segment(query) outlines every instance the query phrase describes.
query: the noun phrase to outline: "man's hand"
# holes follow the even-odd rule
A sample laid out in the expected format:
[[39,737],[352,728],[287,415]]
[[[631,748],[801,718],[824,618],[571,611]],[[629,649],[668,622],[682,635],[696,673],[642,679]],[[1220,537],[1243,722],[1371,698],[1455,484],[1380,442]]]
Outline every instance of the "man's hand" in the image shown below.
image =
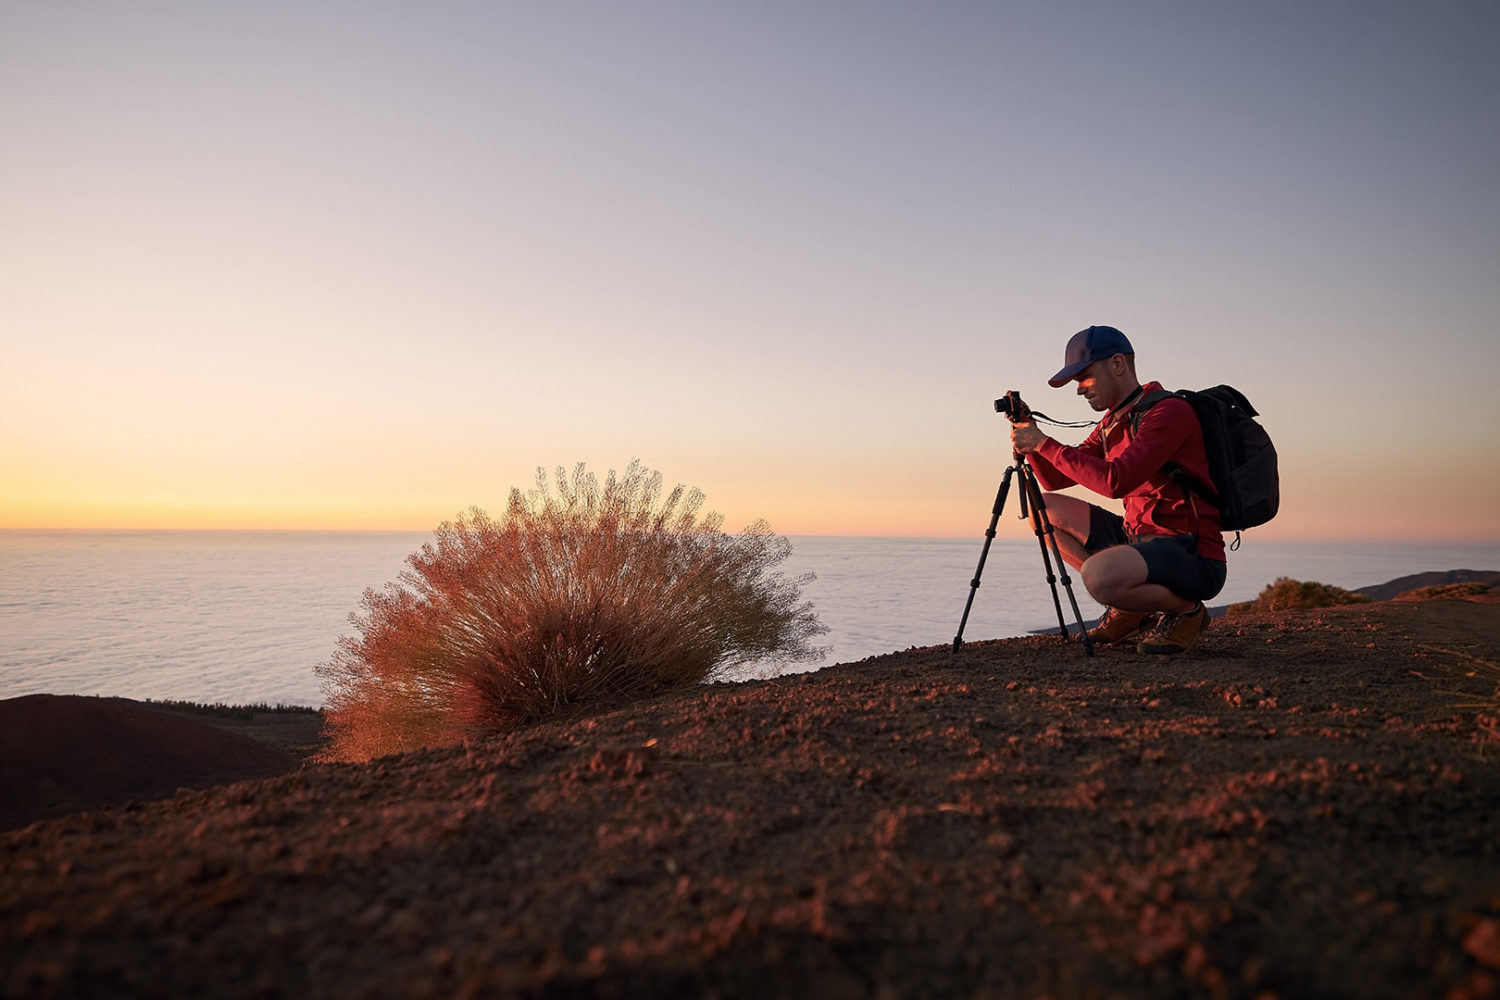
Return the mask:
[[1021,455],[1032,454],[1039,448],[1042,442],[1048,439],[1048,435],[1043,432],[1032,422],[1013,423],[1011,430],[1011,437],[1013,448],[1016,454]]

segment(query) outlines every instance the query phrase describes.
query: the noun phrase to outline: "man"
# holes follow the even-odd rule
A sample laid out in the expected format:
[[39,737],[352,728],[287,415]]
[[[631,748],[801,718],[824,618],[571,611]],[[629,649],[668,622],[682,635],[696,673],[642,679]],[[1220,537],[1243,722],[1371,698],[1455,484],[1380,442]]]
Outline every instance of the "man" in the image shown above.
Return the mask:
[[1121,643],[1153,628],[1136,646],[1141,653],[1172,654],[1187,651],[1210,620],[1203,601],[1216,595],[1224,585],[1227,570],[1219,511],[1169,475],[1172,465],[1205,484],[1212,484],[1200,425],[1191,404],[1173,396],[1135,414],[1134,409],[1145,395],[1162,388],[1158,382],[1138,382],[1133,348],[1122,332],[1110,326],[1092,326],[1074,335],[1067,345],[1064,367],[1048,382],[1054,389],[1076,380],[1078,393],[1104,416],[1079,447],[1064,446],[1027,421],[1012,426],[1014,452],[1028,456],[1039,485],[1048,492],[1079,484],[1103,496],[1124,501],[1124,518],[1076,497],[1049,492],[1045,502],[1062,557],[1080,572],[1086,591],[1109,609],[1089,636],[1099,644]]

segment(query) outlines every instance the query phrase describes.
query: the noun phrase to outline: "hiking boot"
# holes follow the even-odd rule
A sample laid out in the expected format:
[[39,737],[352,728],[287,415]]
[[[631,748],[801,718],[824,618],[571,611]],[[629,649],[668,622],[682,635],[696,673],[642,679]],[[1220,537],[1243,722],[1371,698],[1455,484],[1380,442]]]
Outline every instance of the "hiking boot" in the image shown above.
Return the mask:
[[1140,653],[1165,654],[1177,654],[1187,650],[1210,622],[1210,617],[1205,606],[1200,601],[1194,611],[1175,615],[1164,615],[1150,635],[1138,644],[1137,648]]
[[1107,645],[1116,643],[1131,637],[1148,627],[1155,616],[1155,612],[1128,612],[1110,606],[1097,625],[1088,631],[1089,638],[1095,644]]

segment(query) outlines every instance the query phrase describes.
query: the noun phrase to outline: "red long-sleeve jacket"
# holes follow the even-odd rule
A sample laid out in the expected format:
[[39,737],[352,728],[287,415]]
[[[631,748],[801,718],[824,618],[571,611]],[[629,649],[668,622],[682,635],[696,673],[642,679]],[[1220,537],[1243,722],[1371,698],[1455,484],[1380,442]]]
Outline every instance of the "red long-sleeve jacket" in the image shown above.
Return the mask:
[[1073,448],[1048,437],[1030,458],[1038,482],[1045,490],[1057,490],[1076,484],[1112,499],[1123,499],[1126,533],[1141,536],[1186,534],[1196,536],[1200,554],[1223,562],[1225,553],[1218,509],[1170,478],[1163,468],[1173,462],[1205,484],[1212,484],[1201,428],[1191,404],[1177,398],[1165,399],[1142,413],[1138,433],[1132,429],[1131,410],[1140,397],[1162,388],[1159,382],[1151,382],[1126,406],[1108,412],[1081,444]]

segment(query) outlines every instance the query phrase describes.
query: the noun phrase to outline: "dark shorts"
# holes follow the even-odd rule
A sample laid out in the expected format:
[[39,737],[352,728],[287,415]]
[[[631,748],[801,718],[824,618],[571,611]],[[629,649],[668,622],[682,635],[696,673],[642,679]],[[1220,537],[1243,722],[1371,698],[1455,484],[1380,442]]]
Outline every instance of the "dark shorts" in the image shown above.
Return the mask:
[[1084,546],[1091,553],[1119,545],[1131,545],[1144,559],[1148,568],[1147,582],[1164,586],[1173,593],[1186,599],[1205,601],[1217,595],[1223,587],[1227,576],[1227,563],[1198,554],[1196,538],[1187,535],[1153,536],[1133,539],[1126,533],[1123,517],[1091,504],[1090,534]]

